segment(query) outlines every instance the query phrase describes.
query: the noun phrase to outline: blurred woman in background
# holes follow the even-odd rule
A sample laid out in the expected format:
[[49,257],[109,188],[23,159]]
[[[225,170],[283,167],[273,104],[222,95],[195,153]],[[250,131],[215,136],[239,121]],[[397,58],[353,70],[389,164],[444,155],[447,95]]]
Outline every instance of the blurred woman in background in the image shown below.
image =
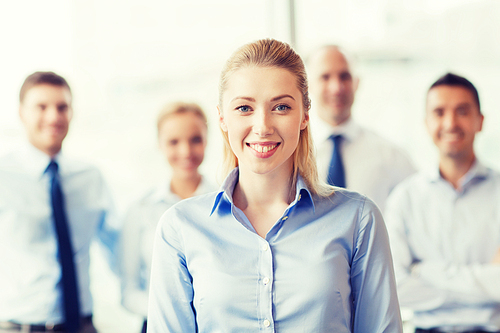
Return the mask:
[[[130,207],[127,213],[121,239],[121,252],[122,304],[129,310],[146,318],[148,306],[148,293],[154,235],[157,224],[164,212],[170,207],[182,199],[216,190],[216,187],[206,181],[198,170],[204,158],[204,154],[207,143],[207,120],[205,114],[197,104],[177,102],[166,105],[160,113],[157,120],[159,147],[171,168],[171,176],[168,181],[151,190],[142,198]],[[146,333],[146,319],[142,331]]]

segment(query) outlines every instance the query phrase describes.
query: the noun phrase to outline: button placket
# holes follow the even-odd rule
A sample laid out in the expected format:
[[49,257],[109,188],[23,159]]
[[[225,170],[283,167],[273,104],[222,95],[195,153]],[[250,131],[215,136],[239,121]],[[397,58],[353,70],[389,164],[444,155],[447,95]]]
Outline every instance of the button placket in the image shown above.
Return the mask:
[[272,249],[266,240],[262,240],[262,244],[260,245],[261,255],[261,260],[259,284],[259,296],[261,328],[272,331],[272,324],[273,318],[272,309],[273,299],[272,301],[273,287],[272,281],[273,277],[273,256]]

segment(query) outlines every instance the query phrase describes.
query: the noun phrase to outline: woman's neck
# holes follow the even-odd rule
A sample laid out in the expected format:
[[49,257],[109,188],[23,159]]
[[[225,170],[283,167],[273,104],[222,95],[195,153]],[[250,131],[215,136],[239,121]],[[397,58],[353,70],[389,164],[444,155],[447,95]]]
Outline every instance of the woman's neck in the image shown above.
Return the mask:
[[292,172],[276,172],[263,175],[254,173],[240,168],[239,180],[233,192],[233,198],[234,204],[244,212],[258,234],[264,238],[267,233],[270,229],[282,215],[295,196],[295,188],[291,188],[293,183],[291,177]]
[[185,199],[189,197],[193,196],[201,181],[202,176],[198,173],[187,177],[185,176],[181,176],[173,174],[171,179],[170,186],[171,191],[182,199]]

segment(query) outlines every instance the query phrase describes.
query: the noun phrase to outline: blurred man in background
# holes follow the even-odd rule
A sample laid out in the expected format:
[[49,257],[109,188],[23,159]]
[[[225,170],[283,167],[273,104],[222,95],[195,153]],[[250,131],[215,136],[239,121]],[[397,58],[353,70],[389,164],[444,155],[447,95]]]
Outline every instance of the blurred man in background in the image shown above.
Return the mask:
[[434,332],[500,332],[500,174],[484,166],[477,158],[474,151],[474,142],[476,134],[481,131],[483,122],[477,90],[469,80],[453,74],[446,74],[432,85],[427,94],[425,122],[428,132],[439,151],[439,163],[434,170],[413,175],[396,187],[389,197],[385,215],[390,238],[401,305],[414,310],[414,321],[417,333]]
[[313,109],[321,121],[314,124],[314,140],[317,147],[317,157],[320,176],[332,185],[343,187],[356,191],[368,196],[383,210],[386,198],[395,185],[415,171],[413,166],[406,154],[401,149],[374,133],[358,125],[352,118],[351,111],[359,81],[358,77],[354,75],[351,63],[345,53],[338,46],[328,45],[315,50],[308,59],[308,67]]
[[110,214],[113,206],[110,194],[99,171],[88,165],[68,158],[60,152],[73,115],[71,90],[65,79],[53,72],[36,72],[26,78],[20,92],[19,115],[27,133],[28,143],[21,151],[11,153],[0,158],[0,253],[0,332],[40,332],[51,331],[89,333],[96,332],[92,322],[92,300],[89,288],[89,245],[96,234],[111,253],[114,248],[117,236],[117,227]]

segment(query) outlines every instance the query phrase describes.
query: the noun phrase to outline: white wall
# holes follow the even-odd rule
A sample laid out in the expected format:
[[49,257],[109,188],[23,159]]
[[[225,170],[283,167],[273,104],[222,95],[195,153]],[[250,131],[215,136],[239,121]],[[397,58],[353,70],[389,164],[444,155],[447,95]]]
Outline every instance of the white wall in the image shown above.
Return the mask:
[[[90,160],[102,168],[115,194],[118,208],[122,212],[133,199],[169,172],[156,148],[155,117],[161,106],[170,100],[185,99],[198,102],[210,116],[209,145],[202,171],[213,176],[222,154],[216,116],[218,74],[225,60],[238,46],[259,38],[272,37],[287,41],[289,37],[287,0],[196,0],[174,1],[148,0],[22,0],[1,3],[0,8],[0,98],[3,107],[0,111],[0,153],[19,147],[24,141],[24,132],[17,115],[19,89],[25,77],[36,70],[52,70],[66,77],[73,89],[75,115],[64,149],[66,153]],[[354,108],[354,115],[357,120],[406,148],[420,167],[433,165],[435,151],[423,127],[424,97],[428,86],[441,75],[450,70],[468,77],[478,87],[485,117],[484,129],[477,141],[478,156],[492,166],[500,170],[500,101],[498,97],[500,70],[500,1],[449,0],[436,2],[432,0],[401,1],[397,0],[296,0],[297,50],[304,56],[312,48],[323,43],[338,43],[358,53],[361,81]],[[140,322],[118,307],[118,281],[107,271],[104,263],[98,259],[93,267],[96,308],[96,319],[103,332],[136,332]]]

